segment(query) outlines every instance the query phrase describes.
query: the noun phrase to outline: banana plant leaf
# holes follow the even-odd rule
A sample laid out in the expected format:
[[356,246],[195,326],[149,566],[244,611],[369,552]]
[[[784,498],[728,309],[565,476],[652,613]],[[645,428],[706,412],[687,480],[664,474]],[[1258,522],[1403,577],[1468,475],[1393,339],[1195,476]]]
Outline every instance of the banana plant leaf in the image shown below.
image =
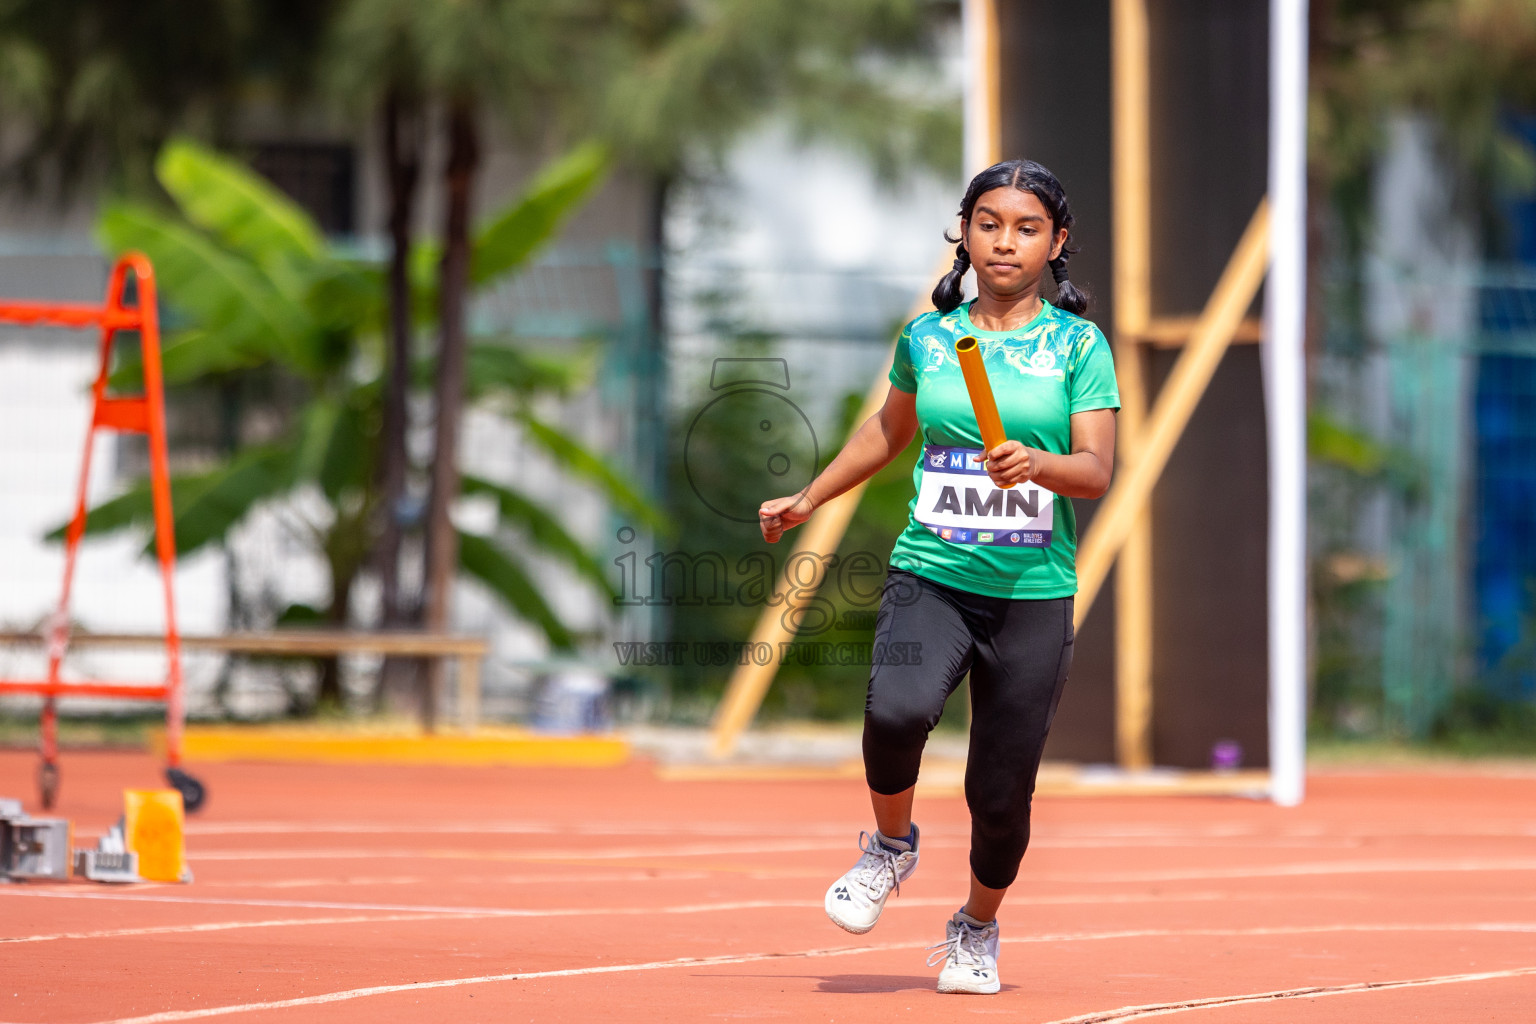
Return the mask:
[[316,264],[311,275],[306,303],[312,315],[324,328],[362,335],[381,331],[385,318],[386,275],[380,267],[360,261],[333,257]]
[[375,449],[370,437],[377,433],[377,426],[372,423],[376,418],[376,410],[358,401],[348,400],[337,422],[320,472],[319,481],[322,489],[332,501],[342,501],[349,493],[358,494],[365,491],[374,477],[375,467]]
[[459,563],[462,570],[485,585],[520,616],[538,625],[554,647],[569,651],[574,645],[574,637],[544,600],[537,586],[532,582],[519,564],[488,539],[477,535],[460,532],[459,537]]
[[[605,178],[611,162],[606,147],[593,141],[578,146],[543,169],[520,197],[481,227],[472,242],[470,284],[480,287],[523,265],[533,254],[556,234],[559,228]],[[429,309],[435,308],[437,270],[442,257],[440,246],[425,242],[415,247],[411,255],[411,276],[419,304]]]
[[298,298],[277,287],[258,267],[224,250],[211,238],[150,207],[137,203],[117,203],[107,209],[97,223],[101,243],[110,251],[141,249],[153,260],[165,299],[225,345],[260,361],[277,360],[300,372],[312,375],[323,370],[309,340],[314,323]]
[[616,599],[621,595],[614,588],[608,574],[594,555],[566,530],[559,520],[522,494],[483,478],[466,475],[461,480],[462,493],[491,496],[496,500],[501,522],[521,530],[542,550],[564,561],[611,598]]
[[663,535],[671,534],[672,525],[664,513],[644,497],[630,481],[575,439],[534,416],[525,409],[519,409],[514,415],[532,441],[559,461],[564,469],[597,485],[621,510],[635,517],[649,528]]
[[[595,353],[584,351],[565,357],[530,352],[517,347],[512,339],[500,341],[481,341],[470,346],[467,355],[467,386],[470,397],[478,398],[500,391],[522,397],[551,392],[564,396],[587,386],[593,377],[597,360]],[[430,381],[433,370],[433,363],[429,359],[417,367],[418,380],[423,383]]]
[[[294,452],[290,446],[278,444],[249,449],[224,466],[207,473],[175,477],[171,482],[175,540],[178,556],[183,556],[224,535],[259,502],[287,492],[293,485]],[[153,503],[148,481],[142,481],[125,493],[87,511],[86,536],[107,534],[131,528],[148,528],[153,522]],[[62,525],[47,533],[46,540],[62,540],[66,527]],[[146,555],[155,551],[152,537],[144,549]]]
[[193,224],[203,228],[272,273],[286,273],[320,258],[326,247],[320,230],[304,210],[261,176],[240,163],[184,138],[168,142],[162,149],[155,164],[156,176]]
[[607,149],[599,143],[589,142],[578,146],[541,171],[519,200],[482,228],[474,242],[470,273],[471,283],[483,285],[524,264],[538,248],[555,235],[562,224],[605,179],[611,164]]
[[[266,360],[230,343],[227,336],[191,327],[162,338],[162,380],[167,385],[185,384],[210,375],[221,374],[258,366]],[[115,391],[142,388],[143,368],[139,354],[121,357],[109,378],[109,387]]]
[[322,397],[312,401],[302,410],[298,431],[298,442],[295,450],[294,473],[296,478],[302,480],[318,480],[326,461],[343,412],[342,403],[334,398]]

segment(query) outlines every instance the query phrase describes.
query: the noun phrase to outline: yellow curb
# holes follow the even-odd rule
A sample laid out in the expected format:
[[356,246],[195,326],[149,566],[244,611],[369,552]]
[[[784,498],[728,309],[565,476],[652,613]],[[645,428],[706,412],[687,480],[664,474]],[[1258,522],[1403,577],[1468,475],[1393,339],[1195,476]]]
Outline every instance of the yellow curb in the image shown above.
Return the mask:
[[[189,761],[249,761],[348,764],[392,764],[396,765],[610,767],[621,765],[630,760],[630,745],[621,738],[600,735],[550,736],[501,730],[494,735],[363,734],[305,728],[257,727],[188,727],[183,736],[183,756]],[[155,735],[155,747],[164,751],[164,733]]]
[[655,770],[656,777],[665,781],[706,782],[719,781],[808,781],[862,779],[865,773],[862,761],[850,761],[838,764],[815,764],[733,763],[715,764],[709,763],[658,765]]

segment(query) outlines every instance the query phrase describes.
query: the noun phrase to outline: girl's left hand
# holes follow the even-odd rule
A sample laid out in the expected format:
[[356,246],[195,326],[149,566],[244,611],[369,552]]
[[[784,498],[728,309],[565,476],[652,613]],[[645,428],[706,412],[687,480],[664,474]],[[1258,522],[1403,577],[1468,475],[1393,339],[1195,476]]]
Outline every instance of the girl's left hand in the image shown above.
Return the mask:
[[988,474],[997,487],[1007,487],[1031,481],[1040,472],[1040,452],[1025,446],[1015,440],[1010,439],[988,452],[985,464]]

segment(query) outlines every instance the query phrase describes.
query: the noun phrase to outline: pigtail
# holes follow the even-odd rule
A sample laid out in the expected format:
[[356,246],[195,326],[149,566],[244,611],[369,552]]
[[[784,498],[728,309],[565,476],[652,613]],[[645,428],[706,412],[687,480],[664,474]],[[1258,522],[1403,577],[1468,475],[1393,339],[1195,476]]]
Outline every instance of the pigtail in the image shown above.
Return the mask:
[[962,282],[965,274],[970,268],[970,256],[963,243],[956,245],[956,254],[952,270],[943,277],[932,292],[931,300],[936,309],[941,313],[950,313],[960,305],[963,298]]
[[1049,266],[1058,291],[1056,306],[1078,316],[1084,315],[1089,307],[1089,296],[1071,282],[1068,276],[1068,262],[1071,254],[1064,245],[1061,254],[1055,259],[1049,261]]

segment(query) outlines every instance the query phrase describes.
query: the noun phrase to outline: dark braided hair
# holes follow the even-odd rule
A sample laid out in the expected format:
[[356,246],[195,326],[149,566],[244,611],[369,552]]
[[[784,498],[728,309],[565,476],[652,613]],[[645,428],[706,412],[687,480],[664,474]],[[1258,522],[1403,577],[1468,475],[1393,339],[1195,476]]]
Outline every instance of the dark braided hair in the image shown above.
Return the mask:
[[[1068,279],[1067,261],[1079,250],[1072,245],[1070,231],[1075,221],[1060,181],[1047,169],[1034,161],[1012,160],[996,164],[977,174],[970,182],[960,205],[959,215],[965,223],[970,220],[976,203],[982,195],[996,188],[1012,187],[1036,195],[1051,217],[1053,234],[1064,227],[1068,230],[1068,237],[1057,257],[1049,262],[1052,276],[1058,287],[1057,306],[1077,315],[1085,314],[1089,305],[1089,297]],[[932,294],[932,303],[942,314],[954,311],[962,301],[962,279],[972,263],[963,239],[952,238],[945,233],[946,240],[957,243],[953,269],[940,280]]]

